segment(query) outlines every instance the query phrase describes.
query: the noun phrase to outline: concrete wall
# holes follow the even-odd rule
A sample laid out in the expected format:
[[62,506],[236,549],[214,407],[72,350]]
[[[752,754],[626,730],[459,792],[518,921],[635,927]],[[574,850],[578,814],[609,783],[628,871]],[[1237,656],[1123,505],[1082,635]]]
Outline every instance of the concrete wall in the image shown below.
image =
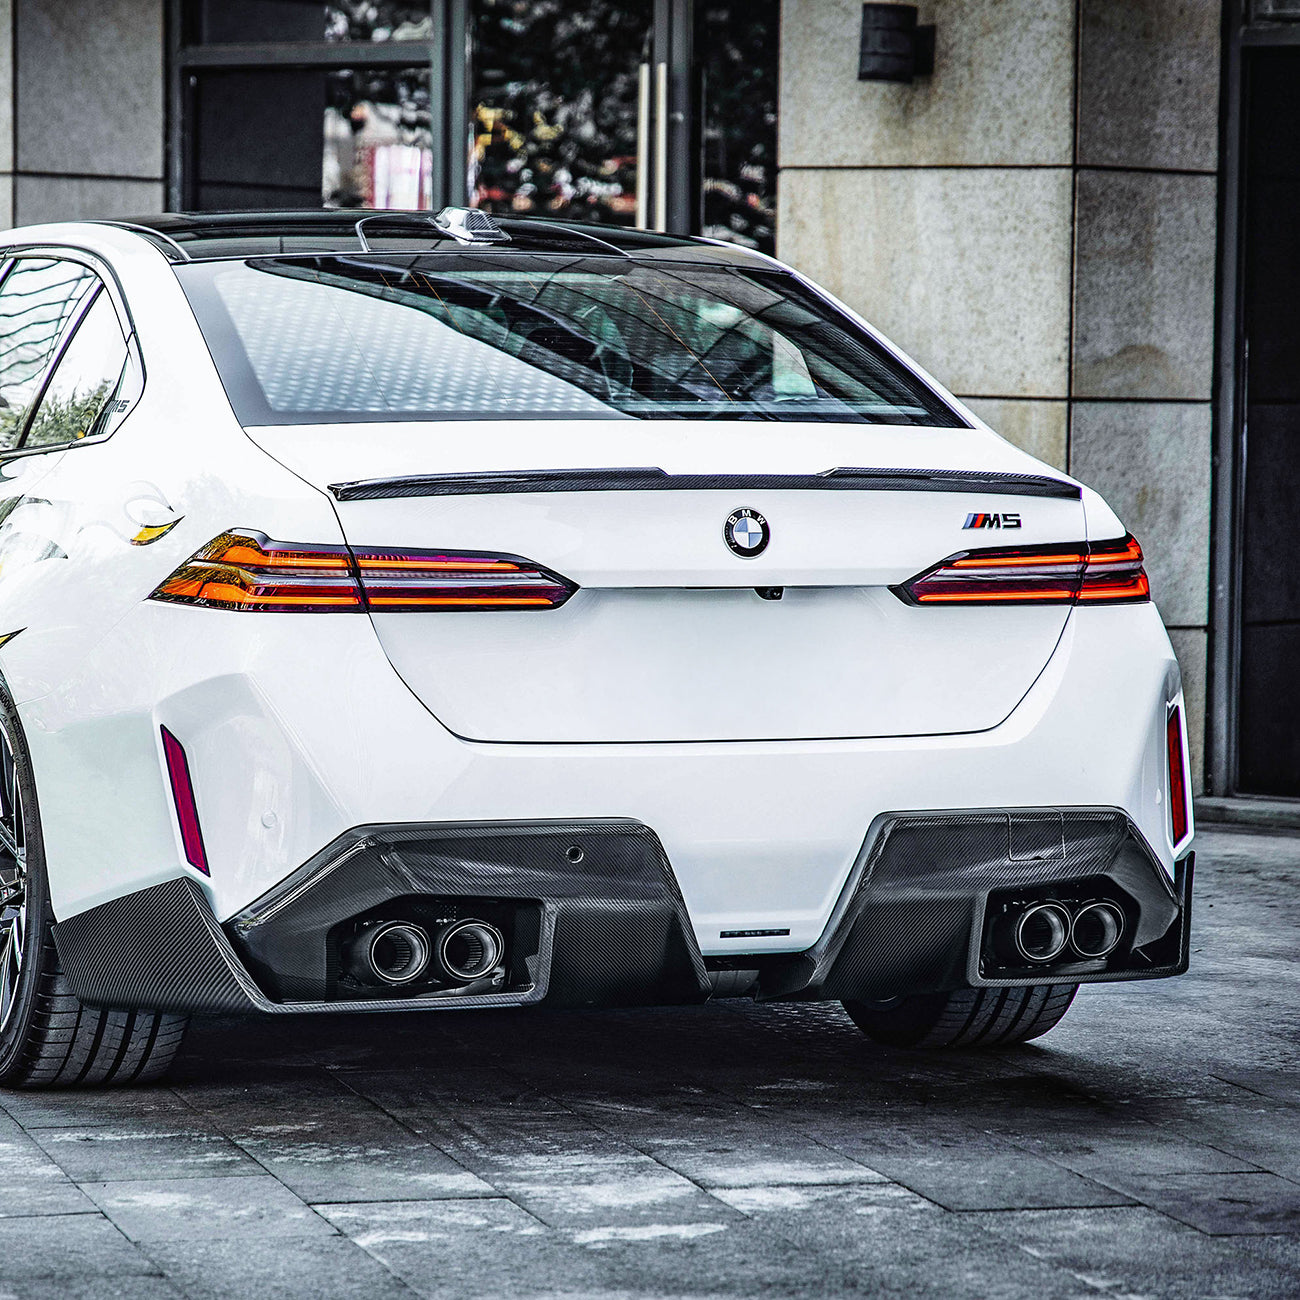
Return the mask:
[[937,24],[936,74],[908,86],[857,82],[859,0],[784,0],[782,21],[778,252],[856,306],[1008,438],[1098,487],[1144,544],[1156,599],[1183,665],[1197,787],[1202,777],[1207,637],[1220,5],[1208,0],[922,0],[919,20]]
[[164,91],[163,0],[0,0],[0,225],[23,224],[80,216],[118,216],[159,211],[163,205]]

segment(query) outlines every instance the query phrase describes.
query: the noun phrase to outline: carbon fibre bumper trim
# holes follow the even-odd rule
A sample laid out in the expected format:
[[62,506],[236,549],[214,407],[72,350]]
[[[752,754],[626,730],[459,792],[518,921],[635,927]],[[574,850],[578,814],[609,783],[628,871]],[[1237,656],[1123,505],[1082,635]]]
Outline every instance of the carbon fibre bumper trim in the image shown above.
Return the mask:
[[[54,935],[72,992],[91,1005],[217,1012],[328,1013],[521,1006],[629,1006],[701,1002],[709,995],[709,979],[668,860],[654,832],[636,821],[612,820],[361,827],[347,833],[222,928],[197,882],[175,878],[56,923]],[[1181,974],[1188,965],[1193,855],[1181,859],[1171,883],[1127,815],[1118,810],[1072,808],[885,813],[875,819],[819,943],[800,954],[726,958],[759,969],[759,1000],[869,999],[958,988],[1146,979]],[[446,989],[404,997],[337,996],[328,937],[341,918],[396,900],[430,894],[507,900],[535,910],[539,921],[521,960],[527,976],[500,993]],[[987,976],[982,965],[990,900],[1024,891],[1059,890],[1079,881],[1125,899],[1133,920],[1131,938],[1114,958],[1009,977]]]
[[[1027,808],[881,814],[873,822],[832,917],[816,945],[787,962],[764,966],[758,999],[871,999],[968,987],[1009,987],[1061,983],[1109,982],[1172,976],[1187,970],[1193,855],[1181,859],[1172,883],[1127,815],[1115,808]],[[1013,976],[985,975],[983,960],[989,899],[1018,893],[1053,892],[1076,885],[1086,892],[1098,886],[1125,899],[1135,921],[1131,942],[1113,960],[1048,967]]]
[[[56,925],[55,936],[65,971],[76,995],[91,1004],[219,1011],[330,1012],[507,1006],[669,1005],[705,1001],[711,989],[680,891],[657,836],[642,824],[624,818],[584,821],[364,826],[347,832],[225,925],[219,925],[199,887],[189,879],[167,882],[89,910]],[[341,991],[336,932],[346,918],[428,897],[504,900],[518,909],[516,975],[500,993],[446,987],[408,996],[367,997]]]

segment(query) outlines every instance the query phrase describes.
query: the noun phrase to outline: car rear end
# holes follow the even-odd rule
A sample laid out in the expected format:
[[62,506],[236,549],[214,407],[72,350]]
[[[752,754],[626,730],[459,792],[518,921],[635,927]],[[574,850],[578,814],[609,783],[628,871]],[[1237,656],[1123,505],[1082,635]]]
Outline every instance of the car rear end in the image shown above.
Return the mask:
[[[963,988],[1012,988],[1173,974],[1186,965],[1191,869],[1186,739],[1178,668],[1148,590],[1139,547],[1097,495],[1001,441],[838,306],[771,262],[729,250],[640,236],[612,246],[580,232],[503,222],[511,240],[413,251],[224,258],[176,267],[237,418],[273,472],[307,488],[311,504],[187,517],[187,547],[141,607],[112,632],[118,654],[166,643],[152,719],[177,870],[147,883],[122,871],[111,899],[68,898],[58,931],[71,978],[112,1004],[295,1010],[696,1002],[720,993],[874,1001]],[[158,934],[188,956],[181,977],[158,962]]]

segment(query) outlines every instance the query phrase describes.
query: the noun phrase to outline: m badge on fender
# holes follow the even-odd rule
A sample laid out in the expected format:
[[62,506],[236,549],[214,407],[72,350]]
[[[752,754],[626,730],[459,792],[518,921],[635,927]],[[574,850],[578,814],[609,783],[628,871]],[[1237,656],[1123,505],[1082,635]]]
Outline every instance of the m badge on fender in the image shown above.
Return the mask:
[[765,550],[770,540],[770,529],[765,517],[750,508],[739,508],[729,515],[724,526],[724,540],[733,553],[743,558],[755,558]]

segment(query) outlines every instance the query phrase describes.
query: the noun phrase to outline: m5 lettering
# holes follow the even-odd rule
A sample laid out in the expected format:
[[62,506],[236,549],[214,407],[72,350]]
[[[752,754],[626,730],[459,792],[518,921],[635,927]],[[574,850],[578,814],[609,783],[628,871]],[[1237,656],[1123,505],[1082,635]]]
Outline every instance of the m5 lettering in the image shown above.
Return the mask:
[[967,515],[963,526],[963,530],[976,529],[1018,529],[1022,526],[1020,513],[972,513]]

